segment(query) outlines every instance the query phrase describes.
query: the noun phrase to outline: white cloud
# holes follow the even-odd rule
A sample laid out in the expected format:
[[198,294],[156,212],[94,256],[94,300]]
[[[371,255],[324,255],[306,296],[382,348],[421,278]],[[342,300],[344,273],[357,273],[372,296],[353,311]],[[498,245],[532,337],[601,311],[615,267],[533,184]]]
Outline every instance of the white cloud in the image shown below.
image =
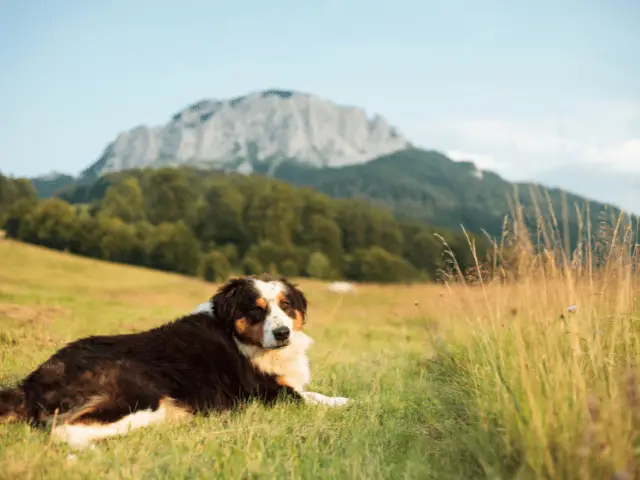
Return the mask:
[[[500,173],[520,176],[533,175],[539,172],[554,169],[558,166],[572,166],[577,168],[597,166],[613,169],[623,172],[640,173],[640,137],[638,132],[618,124],[618,130],[612,129],[606,118],[590,116],[593,121],[575,119],[571,122],[561,122],[541,121],[533,122],[511,121],[489,118],[452,122],[440,125],[437,131],[432,131],[430,136],[444,139],[445,150],[455,159],[474,159],[481,168],[494,169]],[[603,126],[599,131],[598,125]]]
[[594,163],[608,165],[619,171],[624,171],[640,173],[640,138],[636,138],[603,148],[593,148],[587,149],[584,153],[585,158]]
[[617,103],[607,104],[590,102],[572,107],[569,112],[551,112],[544,118],[533,118],[525,116],[487,116],[445,119],[435,118],[408,131],[409,137],[422,143],[428,148],[435,148],[451,153],[452,158],[463,158],[475,160],[481,168],[493,169],[506,176],[528,177],[562,166],[582,167],[599,166],[630,172],[640,172],[640,103]]
[[479,168],[485,170],[496,170],[499,166],[499,165],[495,158],[490,154],[469,152],[457,150],[451,150],[444,152],[448,157],[456,161],[471,161]]
[[470,142],[484,148],[511,148],[530,153],[546,153],[558,148],[560,144],[559,139],[549,132],[534,125],[525,125],[492,119],[481,119],[468,121],[452,125],[453,129],[463,136],[465,143]]
[[532,181],[563,188],[600,201],[609,202],[639,214],[640,196],[640,105],[609,107],[591,104],[561,118],[528,119],[499,117],[480,117],[443,121],[438,118],[413,130],[409,135],[419,140],[428,148],[435,148],[445,152],[454,160],[471,160],[480,168],[496,172],[510,181]]

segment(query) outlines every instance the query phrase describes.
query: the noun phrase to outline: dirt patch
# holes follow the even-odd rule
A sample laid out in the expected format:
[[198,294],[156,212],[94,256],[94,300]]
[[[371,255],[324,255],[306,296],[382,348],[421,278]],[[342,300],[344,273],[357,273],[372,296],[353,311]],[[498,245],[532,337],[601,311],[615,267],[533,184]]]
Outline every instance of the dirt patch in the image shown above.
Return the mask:
[[53,319],[62,315],[69,313],[69,311],[61,307],[53,306],[36,306],[5,303],[0,303],[0,317],[5,317],[25,323],[34,324],[48,323]]

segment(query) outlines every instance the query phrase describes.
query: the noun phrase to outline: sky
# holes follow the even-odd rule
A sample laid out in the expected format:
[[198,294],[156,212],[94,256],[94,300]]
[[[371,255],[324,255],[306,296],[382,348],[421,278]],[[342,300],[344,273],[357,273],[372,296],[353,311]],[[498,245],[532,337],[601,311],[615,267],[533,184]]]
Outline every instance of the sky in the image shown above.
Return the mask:
[[100,157],[105,147],[120,133],[141,124],[162,125],[183,107],[205,98],[228,98],[273,87],[310,92],[337,103],[362,107],[370,114],[380,113],[416,146],[444,151],[455,159],[470,159],[510,180],[542,182],[640,213],[640,8],[635,0],[539,0],[535,2],[519,0],[415,0],[317,0],[305,2],[289,0],[185,0],[179,1],[121,0],[0,0],[0,172],[25,177],[56,171],[77,174]]

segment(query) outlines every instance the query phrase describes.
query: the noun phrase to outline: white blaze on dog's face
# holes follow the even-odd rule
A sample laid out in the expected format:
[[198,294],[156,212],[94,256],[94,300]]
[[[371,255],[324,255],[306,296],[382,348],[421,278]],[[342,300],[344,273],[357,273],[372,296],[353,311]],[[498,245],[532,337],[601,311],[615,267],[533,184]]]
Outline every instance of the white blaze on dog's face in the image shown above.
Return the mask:
[[[273,281],[267,282],[259,280],[253,280],[254,285],[259,294],[257,304],[266,311],[266,315],[264,321],[263,330],[262,347],[267,349],[285,346],[290,343],[291,337],[295,330],[294,321],[296,313],[286,293],[286,288],[282,283]],[[293,317],[289,316],[293,313]]]
[[287,346],[300,334],[305,321],[307,302],[302,292],[284,278],[274,279],[267,276],[259,278],[250,278],[233,280],[223,287],[214,298],[214,310],[231,322],[234,335],[241,343],[264,349],[279,349]]

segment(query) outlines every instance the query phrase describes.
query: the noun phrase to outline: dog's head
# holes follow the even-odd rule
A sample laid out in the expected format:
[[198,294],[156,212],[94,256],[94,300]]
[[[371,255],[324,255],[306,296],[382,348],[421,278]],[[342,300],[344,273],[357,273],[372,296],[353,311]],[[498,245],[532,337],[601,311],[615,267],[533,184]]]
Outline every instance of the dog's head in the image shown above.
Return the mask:
[[288,346],[296,334],[301,331],[306,321],[307,301],[302,291],[283,277],[274,278],[268,275],[232,279],[220,288],[211,300],[214,314],[218,319],[222,320],[235,337],[242,343],[266,349],[276,349]]

